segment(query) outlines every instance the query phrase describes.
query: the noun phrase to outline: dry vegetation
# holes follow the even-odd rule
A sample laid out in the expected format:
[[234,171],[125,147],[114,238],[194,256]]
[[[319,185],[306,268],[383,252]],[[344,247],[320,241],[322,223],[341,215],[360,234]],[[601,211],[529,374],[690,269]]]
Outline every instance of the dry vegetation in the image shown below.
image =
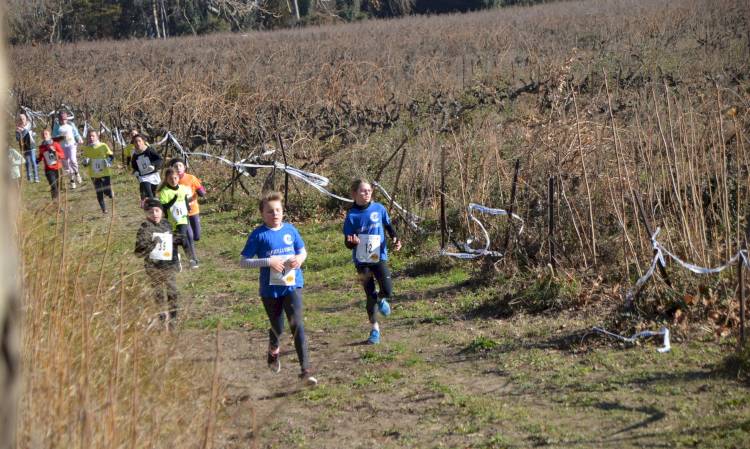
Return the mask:
[[[153,41],[104,42],[12,48],[13,92],[19,104],[46,111],[61,103],[72,105],[79,116],[122,127],[137,126],[155,138],[170,129],[191,148],[241,159],[275,146],[277,131],[285,141],[291,164],[331,177],[338,193],[344,192],[353,173],[374,176],[405,138],[403,158],[396,157],[384,170],[383,182],[408,208],[428,218],[428,228],[437,230],[441,151],[446,150],[449,219],[456,234],[468,233],[464,207],[471,202],[507,208],[515,158],[522,162],[516,209],[526,222],[526,233],[508,248],[513,255],[500,268],[506,273],[543,271],[549,252],[546,226],[548,177],[553,177],[558,193],[554,205],[559,221],[554,235],[561,277],[577,283],[568,300],[582,304],[624,295],[624,289],[645,271],[652,256],[649,238],[639,221],[634,193],[639,193],[653,222],[662,228],[660,240],[684,258],[704,266],[719,264],[745,245],[745,217],[750,196],[750,5],[743,0],[609,0],[569,2],[475,14],[413,18],[288,31]],[[27,275],[26,365],[38,366],[24,393],[25,416],[49,415],[44,429],[22,416],[21,445],[73,447],[128,447],[128,440],[161,426],[156,435],[174,435],[174,447],[180,447],[181,426],[204,429],[211,414],[164,415],[157,403],[191,401],[206,405],[211,395],[210,367],[159,362],[171,351],[169,340],[140,339],[141,329],[87,316],[108,307],[125,323],[143,323],[145,311],[119,298],[138,294],[131,278],[111,290],[97,269],[81,263],[81,254],[65,254],[66,230],[55,228],[54,251],[35,253],[40,233],[24,235],[25,267],[37,267]],[[731,276],[697,280],[672,272],[673,281],[681,287],[642,299],[637,306],[648,317],[684,324],[707,320],[721,333],[736,326],[738,317]],[[292,192],[291,203],[311,208],[337,208],[300,184]],[[202,171],[210,184],[219,189],[232,173],[218,167]],[[107,419],[93,420],[88,416],[65,417],[74,404],[87,404]],[[112,369],[98,371],[69,368],[99,362]],[[504,237],[504,223],[494,224],[491,232]],[[519,301],[506,295],[496,299],[500,303]],[[108,398],[105,403],[90,404],[93,398]],[[502,250],[503,238],[496,238],[495,248]],[[164,386],[144,381],[163,378]],[[83,292],[83,282],[97,287]]]
[[[143,271],[128,266],[129,235],[113,235],[112,226],[99,222],[82,223],[63,197],[59,213],[54,202],[45,209],[35,209],[35,217],[19,216],[22,259],[21,271],[24,281],[24,323],[23,330],[24,388],[20,406],[17,447],[146,447],[162,439],[177,447],[185,447],[209,434],[208,423],[214,419],[215,405],[211,407],[213,383],[211,366],[183,360],[169,335],[147,330],[160,310],[144,291]],[[181,407],[191,407],[190,413],[173,413]],[[140,217],[133,217],[130,231]]]

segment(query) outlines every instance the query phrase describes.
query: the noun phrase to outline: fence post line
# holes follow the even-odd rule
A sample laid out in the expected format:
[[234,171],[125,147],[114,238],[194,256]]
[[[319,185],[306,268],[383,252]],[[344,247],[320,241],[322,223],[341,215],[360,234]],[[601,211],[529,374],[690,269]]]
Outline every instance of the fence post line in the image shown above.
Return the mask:
[[555,193],[554,182],[554,176],[550,176],[548,180],[548,239],[550,255],[549,256],[549,262],[553,269],[556,269],[554,234],[554,197]]
[[[745,329],[746,301],[744,287],[744,269],[745,261],[744,254],[741,252],[738,264],[739,303],[740,311],[739,348],[740,350],[744,349],[746,340]],[[750,235],[750,221],[747,221],[750,217],[746,217],[745,238],[744,243],[742,246],[742,250],[747,251],[747,240]]]
[[510,241],[510,234],[513,227],[512,217],[514,209],[514,205],[516,194],[517,183],[520,165],[520,159],[516,159],[515,163],[513,181],[512,180],[510,202],[508,209],[508,227],[506,233],[503,250],[507,255]]
[[445,152],[446,154],[445,146],[441,146],[441,169],[440,192],[440,202],[441,246],[441,250],[444,250],[446,245],[446,240],[447,228],[446,224],[445,201]]

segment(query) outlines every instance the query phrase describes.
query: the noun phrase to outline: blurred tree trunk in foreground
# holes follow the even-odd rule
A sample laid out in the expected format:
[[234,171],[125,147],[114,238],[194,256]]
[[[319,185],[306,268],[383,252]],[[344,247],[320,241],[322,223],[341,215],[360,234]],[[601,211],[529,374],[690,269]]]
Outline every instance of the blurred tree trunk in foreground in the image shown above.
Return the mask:
[[[0,189],[0,247],[10,249],[3,252],[4,257],[0,258],[0,449],[10,449],[14,446],[17,400],[20,372],[18,347],[19,343],[18,327],[19,317],[18,293],[16,286],[16,272],[18,267],[13,239],[15,208],[11,196],[18,193],[16,189],[8,188],[9,179],[7,149],[3,147],[0,159],[0,171],[2,182],[6,183],[6,188]],[[5,49],[4,44],[0,49],[0,91],[7,93]],[[8,131],[4,128],[8,120],[0,120],[0,135],[7,136]],[[0,110],[5,110],[6,94],[3,94]],[[4,20],[4,9],[0,6],[0,21]]]

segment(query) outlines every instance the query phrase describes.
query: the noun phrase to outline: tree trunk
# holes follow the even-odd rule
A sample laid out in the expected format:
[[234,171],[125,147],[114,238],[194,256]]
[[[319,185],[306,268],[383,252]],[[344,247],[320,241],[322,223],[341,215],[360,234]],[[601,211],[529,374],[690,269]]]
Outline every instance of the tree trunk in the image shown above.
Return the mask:
[[300,12],[299,7],[298,0],[292,0],[294,8],[294,12],[297,23],[298,22],[300,21]]
[[160,34],[160,28],[158,16],[157,4],[157,0],[152,0],[152,10],[155,30],[157,39],[161,37]]
[[[15,210],[13,198],[17,198],[19,192],[7,184],[0,192],[0,247],[6,248],[5,257],[0,258],[0,449],[10,449],[15,447],[16,412],[20,375],[19,341],[18,328],[20,316],[19,311],[17,280],[17,272],[18,266],[13,235]],[[5,92],[7,88],[5,47],[0,45],[0,90]],[[0,157],[0,180],[8,183],[8,157]],[[1,120],[0,125],[0,135],[7,135],[6,120]],[[0,21],[4,20],[3,8],[0,8]],[[0,102],[6,101],[7,96],[5,94]]]

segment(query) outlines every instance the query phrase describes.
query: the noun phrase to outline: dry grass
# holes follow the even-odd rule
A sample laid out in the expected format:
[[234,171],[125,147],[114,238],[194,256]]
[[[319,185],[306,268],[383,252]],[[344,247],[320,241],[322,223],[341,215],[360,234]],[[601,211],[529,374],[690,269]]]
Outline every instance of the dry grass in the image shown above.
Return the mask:
[[[64,211],[56,213],[57,205],[53,203],[29,216],[21,216],[22,270],[24,278],[24,328],[23,344],[24,384],[17,440],[18,447],[200,447],[197,442],[204,438],[210,442],[218,380],[211,375],[212,365],[186,360],[175,346],[177,336],[146,327],[159,311],[144,283],[145,274],[128,266],[128,257],[112,257],[112,220],[109,227],[100,222],[84,231],[74,209],[63,199],[60,204]],[[82,231],[89,235],[75,235]]]

